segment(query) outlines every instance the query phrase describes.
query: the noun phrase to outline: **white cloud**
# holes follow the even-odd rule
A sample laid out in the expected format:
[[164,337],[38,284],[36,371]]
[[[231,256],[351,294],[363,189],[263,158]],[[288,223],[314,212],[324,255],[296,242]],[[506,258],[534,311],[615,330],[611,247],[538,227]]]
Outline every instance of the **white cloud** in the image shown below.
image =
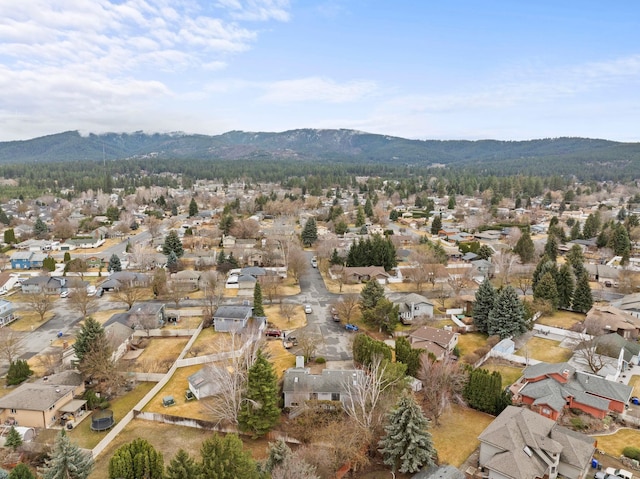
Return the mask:
[[320,77],[311,77],[307,78],[277,81],[264,86],[265,92],[260,99],[265,102],[280,103],[313,102],[344,103],[357,101],[374,93],[377,89],[376,83],[369,81],[360,81],[356,80],[343,83],[338,83],[331,79]]
[[218,0],[218,5],[229,10],[232,18],[239,20],[258,21],[264,21],[273,20],[285,22],[290,19],[289,8],[290,4],[289,0]]

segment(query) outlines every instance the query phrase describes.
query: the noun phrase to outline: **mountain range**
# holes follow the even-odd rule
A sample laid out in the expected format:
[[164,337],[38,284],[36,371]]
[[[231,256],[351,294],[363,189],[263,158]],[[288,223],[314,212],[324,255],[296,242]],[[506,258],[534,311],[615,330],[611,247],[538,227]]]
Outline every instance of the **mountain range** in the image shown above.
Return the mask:
[[550,167],[559,174],[570,174],[577,169],[593,169],[638,170],[640,163],[640,143],[623,143],[599,139],[569,138],[541,139],[524,141],[468,140],[416,140],[344,129],[299,129],[282,132],[253,132],[233,131],[213,136],[178,133],[161,134],[133,133],[114,133],[81,135],[76,130],[27,140],[0,142],[0,164],[44,163],[64,161],[105,161],[139,158],[220,160],[237,160],[258,159],[279,160],[388,163],[425,166],[440,165],[486,171],[498,169],[502,174],[534,174],[541,168]]

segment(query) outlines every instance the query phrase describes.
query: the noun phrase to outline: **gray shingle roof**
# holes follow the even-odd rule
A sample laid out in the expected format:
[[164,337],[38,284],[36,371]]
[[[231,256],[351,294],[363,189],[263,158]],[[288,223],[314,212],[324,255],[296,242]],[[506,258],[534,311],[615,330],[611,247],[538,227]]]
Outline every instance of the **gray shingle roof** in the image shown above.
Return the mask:
[[27,383],[0,399],[0,409],[10,409],[40,411],[45,411],[54,406],[56,402],[69,393],[74,391],[75,386],[38,383]]

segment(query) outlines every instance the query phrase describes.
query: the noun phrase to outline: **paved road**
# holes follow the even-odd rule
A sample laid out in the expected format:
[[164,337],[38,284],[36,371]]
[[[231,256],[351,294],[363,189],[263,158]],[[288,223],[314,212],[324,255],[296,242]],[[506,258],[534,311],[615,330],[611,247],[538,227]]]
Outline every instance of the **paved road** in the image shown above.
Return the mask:
[[[343,324],[332,321],[330,312],[331,304],[337,301],[341,296],[328,292],[318,269],[310,267],[300,280],[301,293],[290,298],[292,302],[311,305],[313,312],[307,315],[308,325],[293,334],[301,335],[303,334],[317,339],[317,346],[316,357],[322,357],[329,361],[344,361],[352,359],[351,342],[353,335],[345,330]],[[313,253],[306,253],[310,264]],[[296,353],[295,348],[291,352]]]

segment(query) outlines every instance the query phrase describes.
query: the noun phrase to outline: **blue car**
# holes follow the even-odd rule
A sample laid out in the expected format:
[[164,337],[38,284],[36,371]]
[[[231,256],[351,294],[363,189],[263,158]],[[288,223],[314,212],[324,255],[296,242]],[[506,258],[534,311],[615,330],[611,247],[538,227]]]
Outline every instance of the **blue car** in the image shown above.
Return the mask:
[[359,330],[358,326],[353,324],[347,323],[349,324],[346,324],[345,328],[347,331],[351,331],[356,332]]

